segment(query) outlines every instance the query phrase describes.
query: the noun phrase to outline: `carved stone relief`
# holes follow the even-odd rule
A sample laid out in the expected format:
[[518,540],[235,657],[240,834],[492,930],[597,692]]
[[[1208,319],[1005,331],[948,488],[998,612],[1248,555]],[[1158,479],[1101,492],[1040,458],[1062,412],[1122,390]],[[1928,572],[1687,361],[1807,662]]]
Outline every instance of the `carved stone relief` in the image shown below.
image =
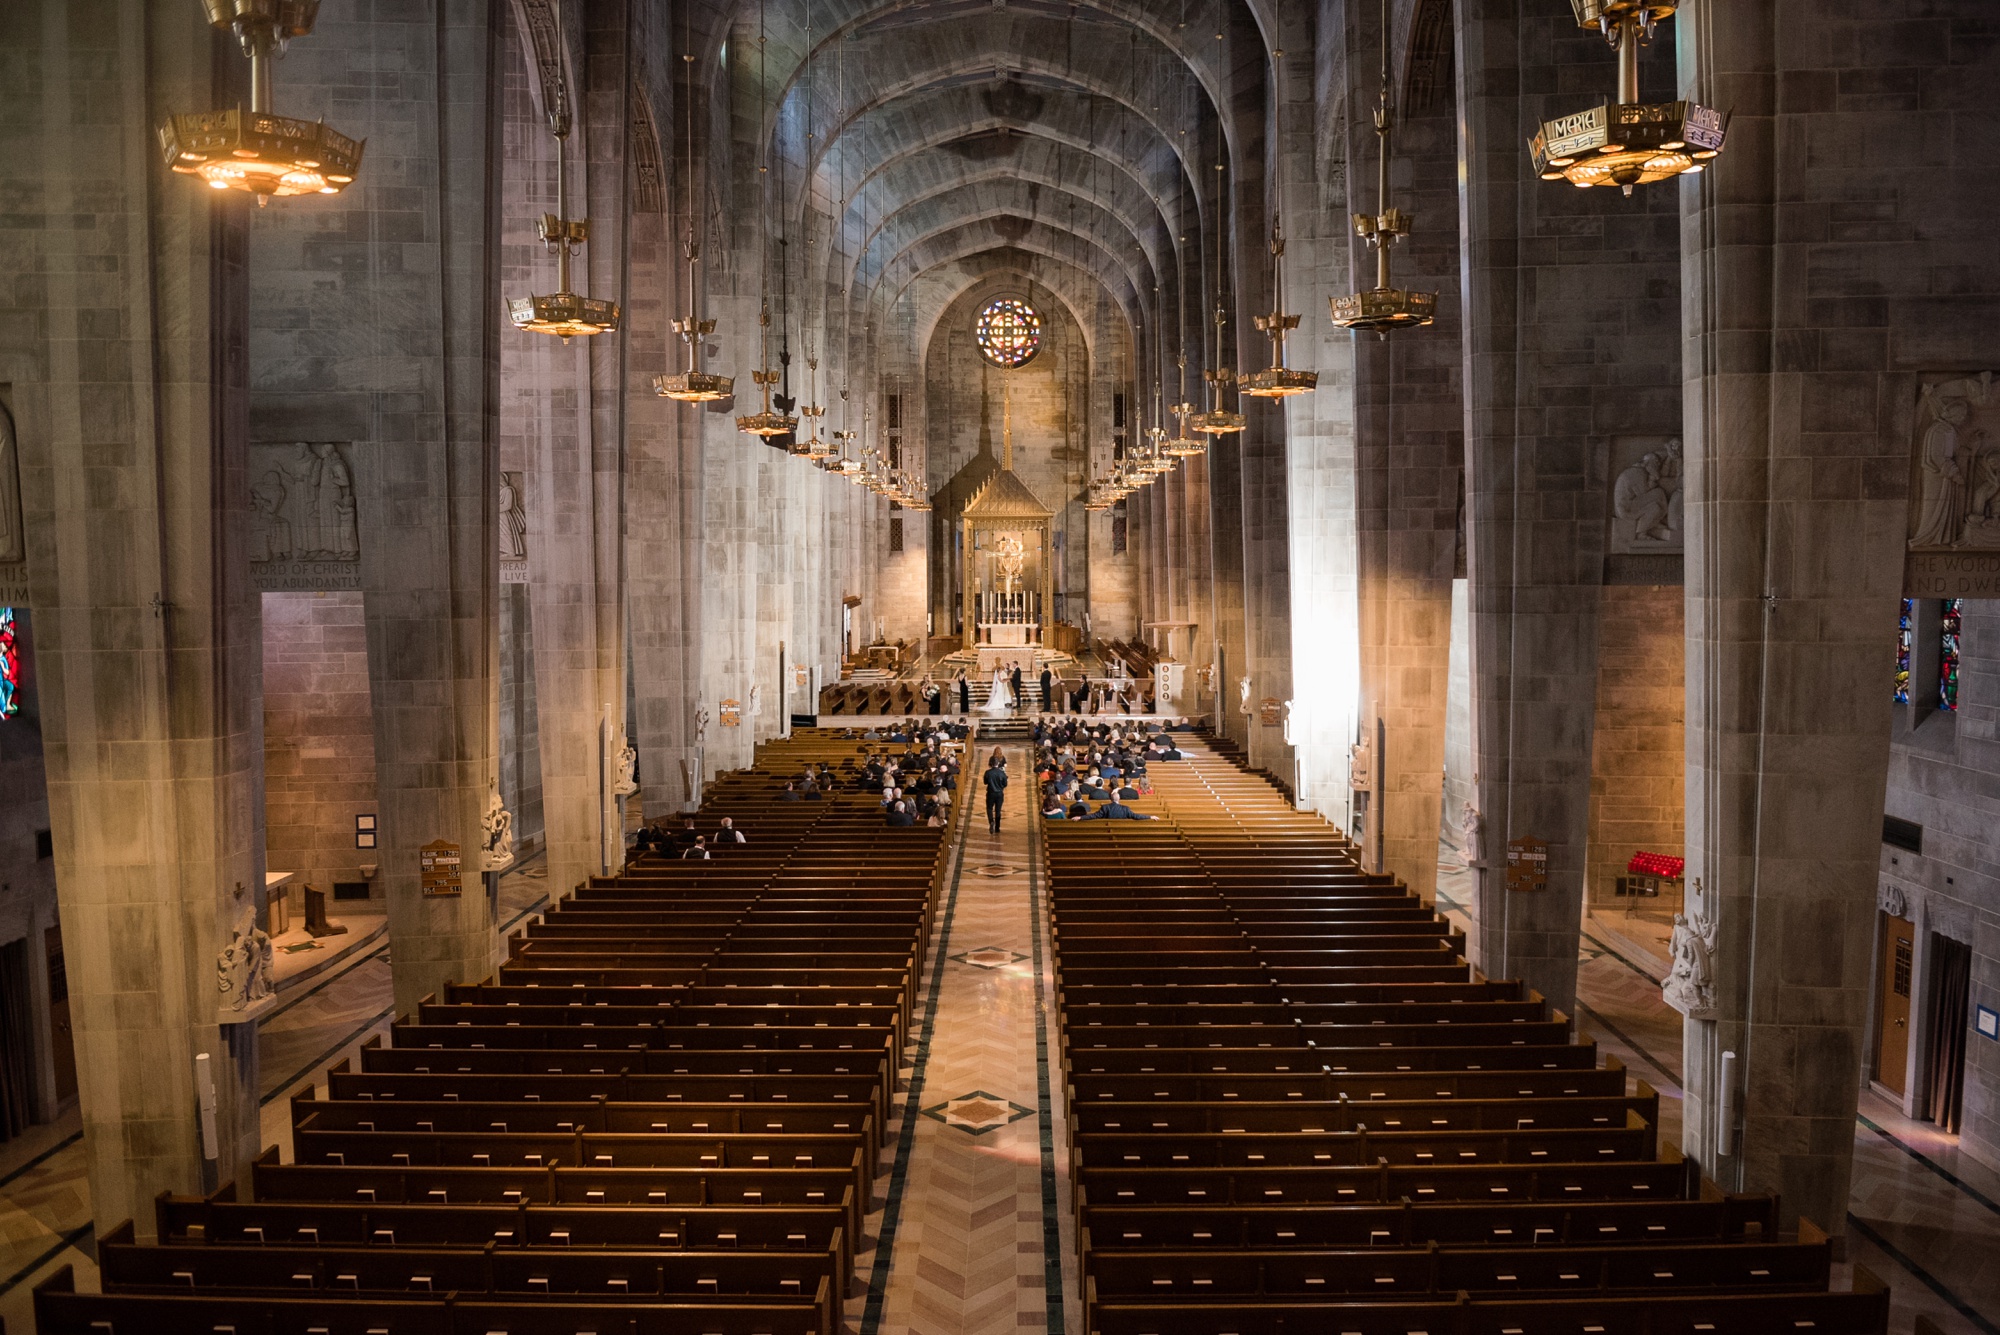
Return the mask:
[[245,907],[233,926],[231,938],[217,957],[217,988],[222,997],[222,1008],[229,1012],[240,1012],[273,995],[275,989],[274,956],[271,938],[257,925],[254,908]]
[[525,494],[521,472],[503,471],[497,501],[501,583],[529,583],[526,546]]
[[1620,437],[1611,443],[1611,515],[1608,551],[1614,555],[1679,554],[1684,551],[1683,450],[1679,438]]
[[1714,982],[1714,959],[1717,942],[1717,926],[1708,913],[1701,878],[1696,877],[1689,889],[1686,914],[1676,914],[1670,945],[1672,966],[1662,988],[1663,998],[1669,1006],[1691,1019],[1713,1019],[1718,1011]]
[[1878,886],[1878,909],[1894,917],[1908,918],[1910,905],[1906,893],[1902,887],[1892,883],[1884,882]]
[[360,587],[358,515],[353,470],[344,444],[333,442],[293,442],[281,444],[257,444],[250,446],[252,521],[250,539],[250,560],[254,586],[263,591],[356,589]]
[[553,132],[563,134],[569,130],[571,114],[566,75],[566,68],[556,7],[559,0],[514,0],[516,15],[527,41],[528,53],[535,67],[542,111]]
[[488,806],[483,816],[482,871],[497,871],[508,867],[514,861],[513,815],[506,807],[497,787],[489,788]]
[[1919,388],[1912,429],[1912,476],[1905,591],[1916,597],[2000,597],[2000,391],[1992,371],[1975,375],[1944,374],[1925,377]]

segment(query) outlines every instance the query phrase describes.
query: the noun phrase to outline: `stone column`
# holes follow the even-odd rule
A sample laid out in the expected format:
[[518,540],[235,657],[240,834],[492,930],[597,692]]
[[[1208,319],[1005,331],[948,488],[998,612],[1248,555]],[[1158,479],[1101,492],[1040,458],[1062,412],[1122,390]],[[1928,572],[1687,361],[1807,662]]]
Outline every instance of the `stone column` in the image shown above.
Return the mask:
[[[1843,1230],[1871,979],[1895,641],[1915,444],[1937,420],[1918,396],[1994,363],[1990,321],[1971,314],[1994,307],[1990,230],[2000,191],[1982,156],[1999,117],[1986,97],[1997,58],[1980,40],[1991,13],[1969,0],[1940,6],[1904,0],[1838,20],[1801,5],[1688,7],[1677,20],[1684,93],[1735,112],[1725,156],[1682,190],[1688,443],[1687,832],[1690,877],[1701,877],[1715,929],[1713,1019],[1690,1019],[1685,1031],[1686,1147],[1726,1186],[1781,1193],[1787,1217]],[[1718,1124],[1720,1053],[1739,1055],[1740,1145],[1731,1147]],[[1938,279],[1965,275],[1945,296]]]
[[[604,782],[607,719],[613,746],[626,734],[621,577],[623,341],[629,334],[618,332],[568,340],[502,329],[503,427],[524,466],[526,537],[549,891],[557,896],[621,861],[615,802]],[[623,27],[594,24],[571,45],[590,54],[565,69],[562,90],[572,122],[567,150],[567,216],[589,219],[588,239],[573,263],[590,296],[622,300],[622,256],[629,208]],[[534,79],[511,20],[508,25],[509,144],[504,199],[509,298],[554,290],[556,264],[536,234],[536,219],[557,208],[554,143],[545,111],[548,89],[529,95]],[[598,8],[596,18],[619,17],[617,5]]]
[[[1642,189],[1629,200],[1614,189],[1585,190],[1537,179],[1524,147],[1542,119],[1590,105],[1616,88],[1614,54],[1598,34],[1580,30],[1567,8],[1501,0],[1456,8],[1463,170],[1462,238],[1468,567],[1471,628],[1473,768],[1489,866],[1480,876],[1476,962],[1493,977],[1522,977],[1561,1011],[1573,1009],[1588,824],[1600,604],[1607,530],[1605,463],[1613,437],[1629,434],[1672,434],[1679,429],[1674,187]],[[1547,889],[1509,895],[1503,888],[1508,843],[1523,837],[1547,841]],[[1671,98],[1671,66],[1657,45],[1642,62],[1642,91],[1654,101]]]
[[[291,115],[321,115],[369,143],[360,179],[341,196],[260,211],[254,237],[252,441],[333,441],[350,462],[359,541],[358,582],[364,592],[378,778],[381,885],[387,897],[397,1008],[406,1012],[448,982],[485,977],[495,961],[495,918],[480,880],[484,813],[498,780],[498,340],[505,317],[498,301],[501,6],[428,0],[387,10],[343,0],[322,7],[314,37],[293,45],[282,68],[281,93]],[[458,846],[460,893],[426,897],[420,887],[420,850],[437,840]]]
[[[1400,287],[1438,293],[1439,312],[1435,324],[1382,339],[1369,335],[1348,336],[1356,374],[1355,398],[1361,424],[1358,458],[1362,725],[1371,732],[1381,721],[1384,750],[1375,758],[1383,863],[1427,903],[1434,899],[1440,825],[1451,610],[1464,446],[1461,303],[1458,288],[1457,143],[1448,90],[1417,106],[1421,91],[1407,84],[1395,88],[1393,202],[1416,219],[1411,236],[1394,249],[1394,278]],[[1379,139],[1374,126],[1382,36],[1375,6],[1351,6],[1343,33],[1348,45],[1348,213],[1376,213]],[[1349,230],[1341,280],[1364,289],[1376,285],[1376,253]],[[1410,34],[1397,31],[1398,51]]]
[[0,263],[15,318],[0,323],[0,382],[10,386],[20,445],[18,488],[1,488],[14,534],[25,533],[53,839],[92,1210],[106,1226],[130,1217],[150,1236],[154,1194],[204,1186],[196,1109],[196,1054],[210,1053],[217,1084],[220,1178],[241,1178],[257,1148],[259,1087],[254,1025],[219,1026],[218,950],[260,910],[264,859],[259,614],[246,563],[245,349],[247,200],[165,171],[152,129],[170,115],[234,103],[245,76],[231,40],[211,32],[198,6],[39,1],[0,13],[0,45],[35,64],[36,79],[0,90],[10,132],[0,150],[0,176],[29,226],[18,231]]

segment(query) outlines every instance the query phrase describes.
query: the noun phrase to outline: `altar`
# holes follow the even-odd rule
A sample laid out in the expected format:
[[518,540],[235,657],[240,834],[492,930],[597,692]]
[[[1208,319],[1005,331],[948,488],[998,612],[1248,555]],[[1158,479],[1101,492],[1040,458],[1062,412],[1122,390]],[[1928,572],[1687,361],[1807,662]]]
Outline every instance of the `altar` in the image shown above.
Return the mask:
[[1007,665],[1019,660],[1027,672],[1037,650],[1048,642],[1046,631],[1054,604],[1053,515],[1011,469],[1013,454],[1010,410],[1004,410],[1002,467],[987,478],[966,505],[961,517],[963,651],[976,654],[985,672],[996,661]]
[[1039,641],[1039,625],[1022,622],[980,622],[978,628],[980,634],[979,647],[992,647],[998,649],[1031,647]]

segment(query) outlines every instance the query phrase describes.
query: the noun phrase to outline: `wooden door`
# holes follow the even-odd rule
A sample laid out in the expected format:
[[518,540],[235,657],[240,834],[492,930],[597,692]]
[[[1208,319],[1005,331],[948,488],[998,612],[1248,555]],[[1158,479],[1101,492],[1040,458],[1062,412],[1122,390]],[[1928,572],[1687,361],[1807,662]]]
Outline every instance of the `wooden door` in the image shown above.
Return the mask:
[[77,1092],[77,1079],[64,954],[60,926],[46,929],[45,938],[52,1056],[56,1098],[59,1103],[74,1097]]
[[1899,1096],[1905,1093],[1912,1009],[1913,958],[1915,929],[1910,921],[1886,914],[1882,915],[1878,1041],[1876,1068],[1878,1082]]

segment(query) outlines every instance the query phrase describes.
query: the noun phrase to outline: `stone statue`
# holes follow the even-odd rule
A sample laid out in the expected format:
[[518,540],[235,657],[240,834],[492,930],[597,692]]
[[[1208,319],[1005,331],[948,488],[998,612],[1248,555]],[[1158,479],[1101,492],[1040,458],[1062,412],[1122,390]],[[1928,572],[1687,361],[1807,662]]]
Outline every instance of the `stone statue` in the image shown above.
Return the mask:
[[1465,863],[1469,867],[1483,866],[1486,858],[1484,818],[1474,805],[1469,801],[1463,804],[1460,825]]
[[639,785],[637,778],[637,752],[628,740],[621,743],[616,757],[613,791],[615,797],[626,797],[638,791]]
[[762,714],[762,685],[753,683],[750,689],[748,699],[747,716],[754,719]]
[[694,727],[694,741],[697,746],[704,745],[706,736],[706,730],[711,718],[710,710],[704,702],[696,706],[693,717]]
[[1669,1006],[1691,1019],[1714,1018],[1717,1008],[1714,986],[1713,966],[1717,935],[1715,923],[1702,910],[1704,895],[1701,879],[1697,877],[1691,884],[1687,913],[1675,915],[1670,947],[1672,966],[1662,988],[1663,998]]
[[504,559],[525,560],[525,513],[520,474],[516,472],[502,472],[498,508],[501,521],[501,554]]
[[1679,550],[1683,547],[1684,503],[1682,493],[1683,462],[1680,441],[1672,440],[1663,449],[1650,452],[1618,474],[1613,490],[1614,525],[1612,547],[1615,552],[1633,552]]
[[359,545],[356,503],[351,469],[336,443],[322,441],[313,448],[319,463],[319,504],[322,515],[322,529],[332,558],[345,561],[359,559]]
[[512,863],[514,855],[511,813],[505,807],[497,787],[489,789],[488,806],[482,820],[484,839],[482,847],[483,871],[501,871]]
[[1251,678],[1246,675],[1239,679],[1237,684],[1239,695],[1239,711],[1242,716],[1249,717],[1253,712],[1251,701],[1253,684]]
[[1913,489],[1910,545],[1912,549],[2000,549],[2000,450],[1982,418],[1992,396],[1992,374],[1988,373],[1927,385],[1921,391],[1918,438],[1915,444],[1917,475]]
[[294,548],[292,527],[284,512],[287,494],[282,475],[276,470],[269,470],[252,490],[251,495],[257,523],[256,543],[251,556],[252,561],[285,560],[291,558]]
[[1922,439],[1920,507],[1910,545],[1918,547],[1949,547],[1959,542],[1965,519],[1966,470],[1959,456],[1959,427],[1966,422],[1970,409],[1963,397],[1938,395],[1927,403],[1933,418]]
[[254,908],[246,906],[238,916],[229,942],[219,954],[217,964],[217,985],[227,1011],[240,1012],[274,993],[274,954],[271,939],[256,923]]

